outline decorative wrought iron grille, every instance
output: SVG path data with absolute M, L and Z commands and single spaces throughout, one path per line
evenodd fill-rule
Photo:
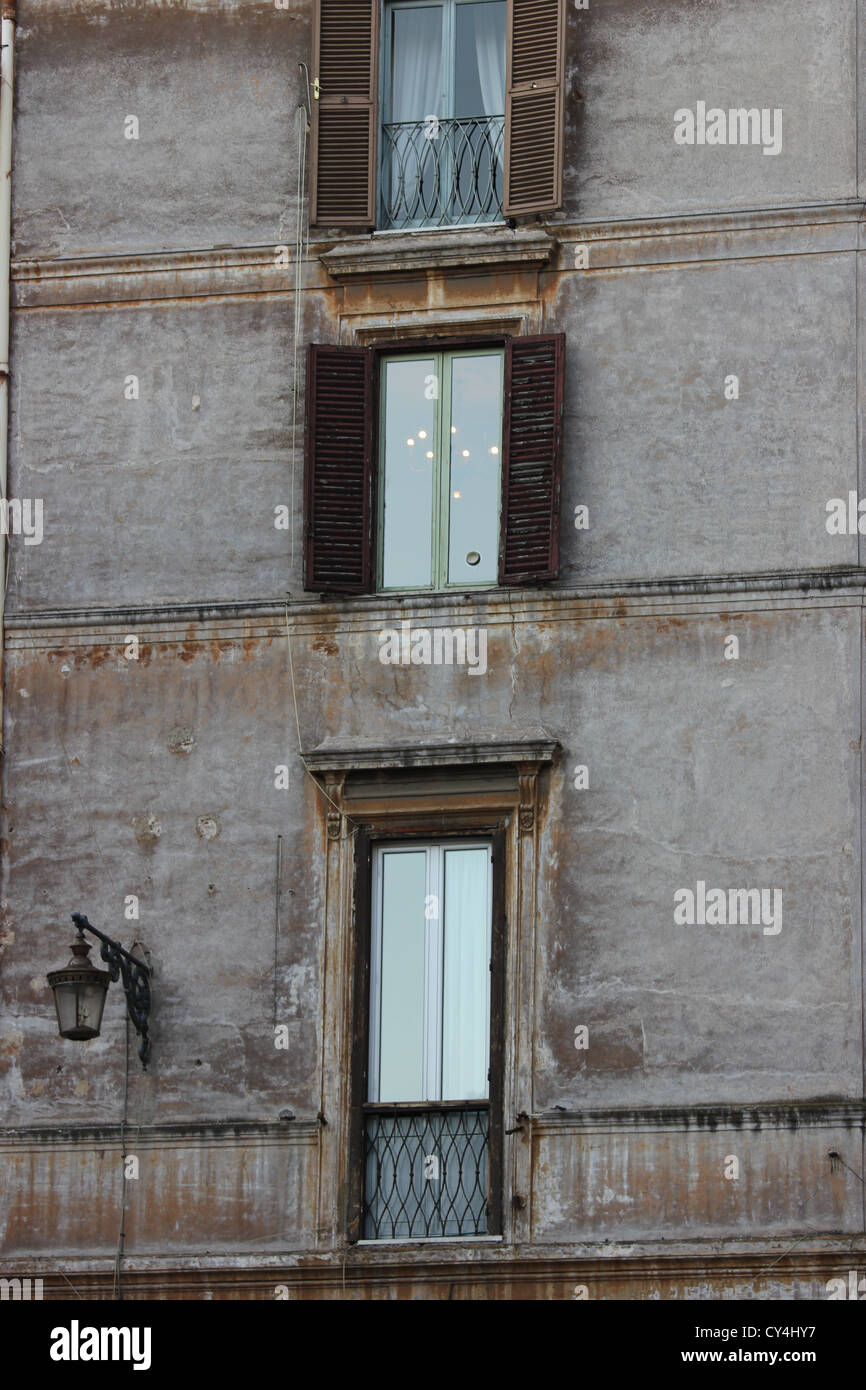
M 428 1107 L 414 1111 L 368 1108 L 365 1118 L 363 1236 L 367 1239 L 404 1239 L 486 1234 L 489 1179 L 488 1133 L 489 1109 Z
M 382 125 L 381 184 L 381 226 L 392 229 L 477 223 L 499 219 L 501 214 L 504 128 L 504 115 L 442 119 L 429 117 L 424 120 Z

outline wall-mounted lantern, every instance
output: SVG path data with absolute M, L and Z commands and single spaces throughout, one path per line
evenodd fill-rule
M 85 916 L 76 912 L 71 916 L 79 934 L 72 944 L 72 957 L 66 966 L 47 975 L 48 983 L 53 990 L 60 1035 L 68 1039 L 80 1041 L 98 1036 L 109 982 L 122 977 L 129 1016 L 141 1039 L 138 1051 L 145 1070 L 150 1054 L 148 1023 L 151 1001 L 151 970 L 145 963 L 129 953 L 119 944 L 93 927 Z M 90 945 L 83 936 L 85 929 L 101 941 L 101 956 L 108 966 L 107 970 L 98 969 L 89 959 Z

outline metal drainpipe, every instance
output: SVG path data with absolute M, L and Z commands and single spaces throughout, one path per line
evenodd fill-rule
M 11 218 L 12 141 L 14 93 L 14 43 L 16 16 L 16 0 L 2 0 L 0 7 L 0 42 L 3 46 L 0 50 L 0 497 L 7 498 L 9 394 Z M 3 730 L 5 670 L 4 649 L 5 642 L 4 623 L 7 561 L 6 528 L 0 526 L 0 753 L 4 747 Z

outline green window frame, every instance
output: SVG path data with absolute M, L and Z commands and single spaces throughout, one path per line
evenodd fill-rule
M 505 349 L 491 346 L 392 354 L 381 358 L 379 390 L 378 507 L 376 571 L 378 592 L 411 593 L 495 588 L 498 584 L 498 557 L 502 496 L 502 467 Z M 433 399 L 432 496 L 430 535 L 426 523 L 418 522 L 418 544 L 428 543 L 430 559 L 430 583 L 385 583 L 386 551 L 389 541 L 387 509 L 388 469 L 399 465 L 387 455 L 396 442 L 389 434 L 388 393 L 389 364 L 415 361 L 431 364 L 425 378 L 432 376 L 438 385 Z M 452 487 L 455 464 L 451 430 L 460 431 L 453 418 L 453 379 L 455 361 L 483 357 L 498 359 L 498 406 L 495 429 L 489 436 L 488 453 L 495 457 L 495 476 L 489 482 L 491 516 L 487 513 L 486 531 L 494 537 L 492 550 L 477 563 L 484 562 L 482 576 L 476 580 L 463 574 L 451 579 L 451 538 L 455 524 L 453 502 L 463 500 Z

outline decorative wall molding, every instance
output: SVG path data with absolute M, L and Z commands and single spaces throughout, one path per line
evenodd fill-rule
M 292 249 L 269 245 L 201 248 L 187 251 L 176 250 L 127 255 L 107 255 L 18 260 L 12 266 L 12 307 L 18 310 L 63 307 L 103 306 L 107 308 L 154 301 L 254 295 L 294 295 L 297 268 L 291 263 Z M 307 261 L 303 268 L 304 284 L 327 279 L 313 261 Z
M 649 269 L 721 261 L 858 251 L 866 245 L 862 228 L 862 202 L 855 199 L 827 204 L 808 204 L 766 209 L 674 215 L 660 218 L 561 224 L 555 229 L 561 243 L 561 269 L 572 269 L 576 244 L 589 247 L 588 268 L 576 272 L 582 275 L 620 270 Z
M 408 596 L 396 600 L 382 595 L 322 599 L 304 594 L 286 603 L 276 598 L 234 603 L 147 605 L 111 608 L 86 607 L 26 612 L 6 610 L 6 648 L 27 649 L 39 633 L 39 646 L 122 645 L 128 632 L 135 630 L 142 642 L 207 642 L 215 638 L 285 637 L 287 614 L 292 637 L 373 631 L 392 625 L 395 616 L 447 624 L 452 617 L 465 625 L 468 615 L 479 615 L 488 623 L 513 624 L 654 616 L 662 617 L 793 609 L 861 605 L 866 584 L 866 568 L 841 567 L 837 569 L 618 581 L 605 584 L 509 590 L 495 589 L 463 595 L 447 594 Z M 189 626 L 195 625 L 201 630 L 190 636 Z
M 30 1150 L 72 1148 L 121 1149 L 124 1143 L 129 1146 L 130 1135 L 134 1133 L 136 1146 L 142 1148 L 195 1148 L 210 1147 L 315 1144 L 319 1134 L 319 1124 L 315 1118 L 270 1122 L 236 1120 L 126 1125 L 124 1129 L 118 1124 L 95 1125 L 70 1123 L 54 1126 L 14 1127 L 0 1129 L 0 1154 L 11 1155 Z
M 518 827 L 521 835 L 533 833 L 536 825 L 537 785 L 539 763 L 541 758 L 534 762 L 522 761 L 518 764 L 519 805 L 518 810 Z
M 351 283 L 359 278 L 468 270 L 558 271 L 579 274 L 789 255 L 838 253 L 866 249 L 861 202 L 853 199 L 833 203 L 792 205 L 767 209 L 689 213 L 661 217 L 584 222 L 549 219 L 538 226 L 510 229 L 506 225 L 398 233 L 373 233 L 334 242 L 312 238 L 303 271 L 305 288 Z M 129 304 L 216 297 L 293 295 L 297 268 L 291 263 L 293 250 L 276 243 L 84 256 L 16 259 L 12 264 L 12 304 L 18 310 L 99 305 L 118 307 Z M 574 246 L 590 246 L 589 269 L 574 270 Z
M 506 1298 L 571 1299 L 575 1283 L 587 1284 L 593 1301 L 600 1299 L 670 1297 L 675 1289 L 681 1296 L 708 1297 L 707 1290 L 747 1299 L 763 1296 L 778 1298 L 826 1297 L 826 1281 L 865 1266 L 866 1242 L 863 1237 L 806 1237 L 752 1241 L 654 1242 L 551 1245 L 533 1254 L 501 1241 L 415 1243 L 410 1261 L 406 1243 L 358 1245 L 337 1251 L 316 1253 L 197 1255 L 188 1258 L 124 1255 L 123 1291 L 127 1299 L 202 1297 L 274 1300 L 277 1287 L 286 1287 L 291 1297 L 344 1299 L 348 1291 L 369 1299 L 391 1298 L 396 1287 L 408 1297 L 443 1299 L 477 1296 L 478 1287 L 501 1291 Z M 113 1295 L 114 1257 L 64 1257 L 60 1276 L 57 1258 L 4 1259 L 5 1277 L 43 1277 L 45 1300 L 79 1298 L 100 1301 Z
M 803 1128 L 866 1129 L 866 1101 L 832 1101 L 770 1102 L 749 1105 L 713 1105 L 605 1108 L 578 1110 L 551 1110 L 532 1115 L 533 1134 L 642 1133 L 710 1133 L 718 1131 L 757 1132 L 764 1130 L 785 1130 L 789 1132 Z

